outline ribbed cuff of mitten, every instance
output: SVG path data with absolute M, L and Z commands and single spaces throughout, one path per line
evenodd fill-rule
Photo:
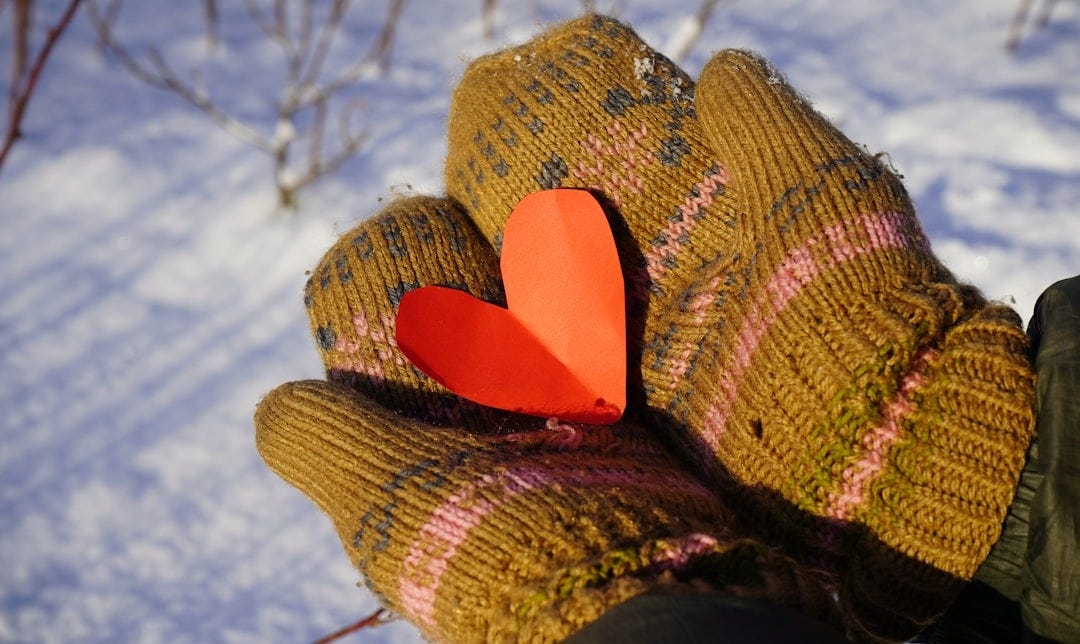
M 737 361 L 718 376 L 721 390 L 705 411 L 701 437 L 740 480 L 777 490 L 798 506 L 820 516 L 866 525 L 874 536 L 908 556 L 963 579 L 969 579 L 995 541 L 1018 478 L 1032 430 L 1032 375 L 1024 355 L 1025 340 L 1012 310 L 992 305 L 961 321 L 951 317 L 963 311 L 953 288 L 941 286 L 918 291 L 888 293 L 882 302 L 865 302 L 827 314 L 819 293 L 809 293 L 776 317 L 743 374 Z M 858 319 L 867 324 L 821 328 L 804 323 L 813 316 L 833 320 Z M 815 365 L 812 373 L 791 367 L 798 364 Z

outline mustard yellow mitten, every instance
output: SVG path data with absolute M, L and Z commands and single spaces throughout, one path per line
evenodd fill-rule
M 740 215 L 729 252 L 702 266 L 679 301 L 656 326 L 670 332 L 647 339 L 644 364 L 651 406 L 681 432 L 701 470 L 738 492 L 739 514 L 806 562 L 815 562 L 835 577 L 854 633 L 903 640 L 944 610 L 964 579 L 969 580 L 997 538 L 1016 485 L 1033 429 L 1033 377 L 1018 316 L 1008 307 L 986 301 L 974 288 L 959 284 L 933 255 L 899 179 L 879 160 L 854 144 L 811 108 L 766 61 L 744 51 L 719 53 L 703 70 L 697 89 L 697 112 L 718 161 L 727 168 Z
M 552 29 L 526 45 L 477 60 L 467 71 L 451 107 L 446 178 L 449 193 L 467 207 L 483 239 L 498 248 L 503 224 L 521 196 L 548 187 L 588 187 L 607 205 L 630 288 L 631 417 L 648 410 L 654 436 L 675 439 L 714 485 L 725 488 L 755 531 L 831 577 L 848 612 L 848 627 L 854 637 L 905 638 L 940 612 L 995 539 L 1030 432 L 1030 377 L 1014 313 L 957 284 L 928 250 L 904 191 L 895 177 L 816 114 L 764 63 L 744 54 L 725 53 L 707 68 L 697 91 L 687 77 L 623 26 L 607 18 L 591 16 Z M 343 329 L 345 341 L 318 335 L 333 378 L 351 382 L 409 416 L 488 431 L 512 421 L 461 403 L 395 358 L 390 378 L 364 360 L 341 359 L 348 354 L 392 357 L 384 335 L 328 312 L 324 325 L 312 305 L 313 327 Z M 394 255 L 395 236 L 418 234 L 391 221 L 377 235 L 390 272 L 413 270 Z M 431 284 L 465 283 L 452 260 L 439 266 Z M 381 287 L 393 296 L 422 281 L 401 278 Z M 370 308 L 391 320 L 394 306 L 389 299 Z M 335 274 L 338 260 L 326 260 L 320 270 Z M 493 281 L 485 299 L 498 299 Z M 346 294 L 353 304 L 369 296 Z
M 824 618 L 832 612 L 832 600 L 816 579 L 785 558 L 734 532 L 729 514 L 713 494 L 660 449 L 648 432 L 633 426 L 585 426 L 553 422 L 538 431 L 497 436 L 472 434 L 457 428 L 437 428 L 396 415 L 353 390 L 320 380 L 283 385 L 264 398 L 256 413 L 257 447 L 271 469 L 311 498 L 332 520 L 349 556 L 383 604 L 410 620 L 430 639 L 455 642 L 558 641 L 600 617 L 608 608 L 643 593 L 715 592 L 763 598 Z
M 256 444 L 267 464 L 285 480 L 300 489 L 330 517 L 349 556 L 382 602 L 414 623 L 430 639 L 455 642 L 558 641 L 596 619 L 609 608 L 641 593 L 714 592 L 769 599 L 832 622 L 836 603 L 817 578 L 787 558 L 743 536 L 724 504 L 665 450 L 650 432 L 627 422 L 608 428 L 517 417 L 512 426 L 458 402 L 402 361 L 387 324 L 371 322 L 394 316 L 401 289 L 449 281 L 476 295 L 498 287 L 490 252 L 459 206 L 450 201 L 420 197 L 396 203 L 343 236 L 320 263 L 306 292 L 313 330 L 333 382 L 309 381 L 284 384 L 265 397 L 255 413 Z M 436 420 L 453 427 L 436 427 L 417 418 Z
M 628 288 L 631 398 L 640 400 L 640 342 L 648 326 L 669 303 L 669 294 L 682 292 L 688 275 L 701 263 L 714 258 L 730 245 L 735 223 L 735 207 L 726 189 L 729 174 L 713 155 L 695 113 L 693 81 L 673 63 L 645 43 L 631 28 L 606 16 L 590 15 L 549 28 L 523 45 L 478 58 L 470 64 L 453 95 L 448 120 L 448 152 L 444 174 L 448 194 L 467 207 L 481 234 L 499 249 L 503 227 L 516 203 L 532 192 L 560 187 L 590 189 L 608 209 Z
M 930 251 L 904 189 L 892 173 L 821 118 L 764 62 L 748 54 L 725 52 L 706 68 L 698 85 L 616 20 L 591 15 L 550 29 L 525 45 L 478 59 L 467 70 L 450 106 L 447 191 L 468 207 L 482 234 L 498 247 L 500 231 L 514 204 L 531 191 L 554 187 L 588 187 L 607 203 L 631 290 L 629 415 L 647 411 L 655 433 L 675 440 L 713 483 L 731 489 L 745 519 L 801 560 L 829 572 L 848 605 L 851 631 L 870 637 L 908 637 L 938 614 L 986 556 L 1011 497 L 1032 427 L 1032 379 L 1016 314 L 955 281 Z
M 313 334 L 330 381 L 344 384 L 368 395 L 387 408 L 428 423 L 483 429 L 514 422 L 512 417 L 455 396 L 411 364 L 397 348 L 394 328 L 398 303 L 406 292 L 423 286 L 438 285 L 459 288 L 483 300 L 502 305 L 504 300 L 496 255 L 458 205 L 451 200 L 426 197 L 412 197 L 393 201 L 381 212 L 342 235 L 324 255 L 305 284 L 304 301 Z

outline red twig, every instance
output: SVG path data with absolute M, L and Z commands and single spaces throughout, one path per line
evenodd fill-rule
M 28 73 L 22 78 L 12 78 L 12 87 L 21 86 L 17 92 L 13 92 L 9 120 L 2 148 L 0 148 L 0 169 L 1 171 L 10 149 L 21 136 L 21 122 L 46 62 L 59 38 L 70 23 L 76 11 L 82 0 L 71 0 L 64 13 L 54 27 L 48 30 L 46 39 Z
M 382 617 L 385 609 L 380 608 L 372 614 L 347 627 L 343 628 L 316 641 L 314 644 L 329 644 L 345 636 L 363 629 L 376 627 L 387 622 Z

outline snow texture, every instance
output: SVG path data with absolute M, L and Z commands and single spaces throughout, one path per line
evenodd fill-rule
M 506 0 L 498 3 L 496 38 L 482 38 L 480 5 L 416 0 L 406 6 L 388 75 L 361 81 L 362 121 L 372 137 L 361 156 L 305 194 L 298 214 L 276 212 L 268 158 L 229 137 L 172 96 L 142 85 L 96 53 L 92 31 L 80 15 L 55 52 L 25 122 L 25 132 L 0 181 L 0 642 L 295 642 L 316 639 L 369 613 L 376 606 L 352 570 L 326 517 L 263 466 L 254 449 L 251 416 L 259 396 L 282 381 L 322 376 L 299 296 L 305 275 L 335 238 L 396 193 L 440 191 L 445 116 L 451 90 L 470 57 L 528 38 L 548 23 L 573 16 L 582 5 L 574 0 Z M 1014 55 L 1003 48 L 1014 0 L 960 0 L 944 3 L 780 0 L 722 4 L 684 65 L 693 76 L 720 47 L 759 49 L 850 136 L 874 151 L 886 151 L 905 178 L 935 249 L 959 276 L 1015 306 L 1026 319 L 1043 287 L 1080 269 L 1080 6 L 1060 2 L 1047 28 L 1028 37 Z M 280 54 L 240 15 L 242 3 L 223 4 L 226 46 L 216 54 L 206 82 L 225 104 L 269 128 L 273 121 L 264 110 L 280 81 Z M 157 44 L 182 72 L 196 67 L 205 56 L 198 3 L 126 3 L 121 35 L 135 48 Z M 686 4 L 630 1 L 596 4 L 632 23 L 644 38 L 662 50 L 676 50 L 688 33 Z M 330 64 L 340 64 L 364 52 L 385 15 L 386 0 L 356 9 Z M 353 637 L 366 642 L 416 642 L 417 631 L 401 622 Z M 43 25 L 66 3 L 38 2 Z

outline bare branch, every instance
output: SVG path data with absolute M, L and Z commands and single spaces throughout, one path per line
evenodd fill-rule
M 370 615 L 349 626 L 345 627 L 316 641 L 314 644 L 330 644 L 345 636 L 366 628 L 373 628 L 388 622 L 383 616 L 385 609 L 380 608 Z
M 298 105 L 299 108 L 309 107 L 319 100 L 320 95 L 334 95 L 370 73 L 375 59 L 379 57 L 380 48 L 379 41 L 386 40 L 386 48 L 392 40 L 396 22 L 400 19 L 400 14 L 406 0 L 392 0 L 396 6 L 391 5 L 386 22 L 372 49 L 358 61 L 348 67 L 332 81 L 325 82 L 320 89 L 317 88 L 318 76 L 321 72 L 322 61 L 317 68 L 311 68 L 305 76 L 300 88 L 301 92 Z M 344 0 L 341 9 L 341 18 L 343 18 L 349 0 Z M 327 49 L 321 54 L 324 58 L 331 42 L 327 41 L 326 45 L 318 45 Z M 389 65 L 388 52 L 384 64 Z M 375 65 L 379 66 L 381 72 L 381 66 L 376 61 Z
M 308 166 L 309 170 L 318 166 L 321 162 L 323 154 L 322 148 L 324 141 L 325 127 L 328 111 L 327 101 L 325 99 L 319 101 L 313 106 L 314 112 L 312 123 L 309 133 L 308 142 Z
M 284 206 L 295 206 L 295 194 L 324 176 L 336 172 L 358 152 L 369 139 L 365 131 L 354 135 L 347 124 L 348 118 L 348 110 L 342 110 L 338 149 L 332 156 L 324 157 L 321 150 L 325 133 L 326 111 L 316 115 L 316 124 L 309 132 L 309 148 L 308 163 L 303 173 L 299 175 L 279 174 L 277 184 L 280 204 Z M 288 163 L 288 159 L 281 159 L 279 165 L 283 170 Z M 324 109 L 321 102 L 316 108 L 317 111 Z
M 274 0 L 273 10 L 275 30 L 280 39 L 287 40 L 289 35 L 288 22 L 288 13 L 286 0 Z
M 348 138 L 342 138 L 336 153 L 328 158 L 317 158 L 310 163 L 303 174 L 279 182 L 279 195 L 288 195 L 288 198 L 281 198 L 282 205 L 293 205 L 294 201 L 292 195 L 326 175 L 336 172 L 358 152 L 369 139 L 365 132 Z
M 284 54 L 285 74 L 284 84 L 272 108 L 275 124 L 273 132 L 267 135 L 230 114 L 215 101 L 197 72 L 183 79 L 158 48 L 149 48 L 137 57 L 118 40 L 114 27 L 121 0 L 104 0 L 107 18 L 100 14 L 94 0 L 89 0 L 90 19 L 106 51 L 133 75 L 149 85 L 171 92 L 198 109 L 226 131 L 270 156 L 280 206 L 295 207 L 297 192 L 329 173 L 336 171 L 358 152 L 367 140 L 365 131 L 355 135 L 348 126 L 350 107 L 348 103 L 338 112 L 342 119 L 339 138 L 327 137 L 327 124 L 332 112 L 332 103 L 337 93 L 352 84 L 360 76 L 350 67 L 332 83 L 321 83 L 320 79 L 335 37 L 339 34 L 350 0 L 334 0 L 323 13 L 312 7 L 314 3 L 283 0 L 245 0 L 246 13 L 259 30 L 280 46 Z M 203 0 L 204 16 L 217 9 L 216 0 Z M 306 148 L 301 156 L 297 146 Z
M 1006 42 L 1006 49 L 1011 52 L 1016 52 L 1022 39 L 1023 31 L 1028 22 L 1030 11 L 1032 7 L 1032 0 L 1021 0 L 1011 23 Z M 1043 0 L 1039 11 L 1034 23 L 1034 32 L 1046 27 L 1049 22 L 1052 12 L 1058 0 Z
M 104 17 L 97 12 L 96 5 L 92 0 L 87 3 L 87 13 L 91 22 L 106 50 L 130 73 L 140 80 L 154 87 L 172 92 L 207 115 L 218 126 L 246 143 L 266 152 L 273 152 L 274 146 L 270 140 L 249 126 L 223 111 L 205 92 L 181 80 L 171 68 L 157 49 L 149 49 L 146 54 L 151 67 L 143 64 L 128 51 L 117 39 L 111 23 L 106 22 Z M 112 11 L 112 16 L 115 21 L 116 11 Z M 119 5 L 115 1 L 112 6 Z
M 303 62 L 304 52 L 298 49 L 292 38 L 291 18 L 287 0 L 274 0 L 274 19 L 276 39 L 285 54 L 287 69 L 287 85 L 292 86 L 298 81 Z
M 365 56 L 342 72 L 335 80 L 325 83 L 320 90 L 315 90 L 311 85 L 304 88 L 305 92 L 301 103 L 304 107 L 313 104 L 318 98 L 318 93 L 330 95 L 334 94 L 352 85 L 371 72 L 376 65 L 369 56 Z
M 60 37 L 68 27 L 82 0 L 70 0 L 64 12 L 54 26 L 47 31 L 46 38 L 33 63 L 22 76 L 12 78 L 12 87 L 19 89 L 12 92 L 9 113 L 9 120 L 3 143 L 0 147 L 0 169 L 2 169 L 8 155 L 15 142 L 21 138 L 21 123 L 48 58 Z
M 265 16 L 256 0 L 244 0 L 244 5 L 247 12 L 252 21 L 271 39 L 276 39 L 274 27 L 270 20 Z
M 304 57 L 307 57 L 311 44 L 311 37 L 313 28 L 314 2 L 302 2 L 300 7 L 301 11 L 300 25 L 299 32 L 297 36 L 297 50 L 301 52 Z
M 300 85 L 307 86 L 316 84 L 334 37 L 339 29 L 348 6 L 348 0 L 334 0 L 327 18 L 320 32 L 318 40 L 310 59 L 306 72 L 301 76 Z
M 122 0 L 111 0 L 103 17 L 106 24 L 113 25 L 117 20 L 122 3 Z M 92 4 L 88 9 L 92 15 L 94 6 L 93 5 Z
M 1031 0 L 1020 0 L 1019 5 L 1012 21 L 1006 43 L 1006 48 L 1010 51 L 1015 51 L 1019 45 L 1024 27 L 1026 23 L 1031 6 Z
M 672 59 L 678 62 L 682 62 L 689 54 L 699 39 L 714 10 L 721 0 L 703 0 L 692 20 L 689 26 L 689 31 L 673 53 Z
M 494 16 L 497 6 L 497 0 L 483 0 L 482 19 L 482 28 L 483 36 L 489 39 L 493 37 L 494 33 Z
M 313 183 L 324 175 L 332 174 L 338 170 L 356 154 L 369 139 L 365 133 L 354 138 L 343 141 L 337 153 L 308 167 L 306 172 L 291 183 L 292 191 L 297 191 Z
M 1057 3 L 1057 0 L 1044 0 L 1042 9 L 1036 21 L 1036 28 L 1041 29 L 1048 25 L 1052 12 Z
M 18 86 L 18 81 L 24 78 L 28 64 L 29 52 L 29 45 L 32 17 L 31 0 L 15 0 L 14 4 L 12 24 L 13 32 L 13 63 L 11 73 L 11 83 L 9 101 L 9 106 L 13 106 Z
M 283 4 L 279 4 L 281 0 L 274 0 L 270 18 L 265 14 L 256 0 L 245 0 L 245 9 L 255 24 L 266 34 L 268 38 L 280 47 L 288 60 L 296 55 L 288 33 L 287 20 L 287 12 Z
M 217 0 L 203 0 L 203 10 L 206 26 L 208 49 L 211 52 L 216 51 L 221 43 L 220 15 L 217 3 Z
M 386 19 L 382 29 L 371 49 L 364 58 L 377 61 L 381 73 L 388 71 L 390 63 L 390 51 L 396 31 L 406 0 L 391 0 Z
M 295 137 L 295 129 L 290 119 L 279 116 L 275 132 L 275 147 L 272 153 L 274 164 L 274 177 L 279 197 L 279 204 L 286 207 L 295 207 L 295 190 L 292 186 L 292 181 L 289 171 L 290 150 L 291 144 Z

